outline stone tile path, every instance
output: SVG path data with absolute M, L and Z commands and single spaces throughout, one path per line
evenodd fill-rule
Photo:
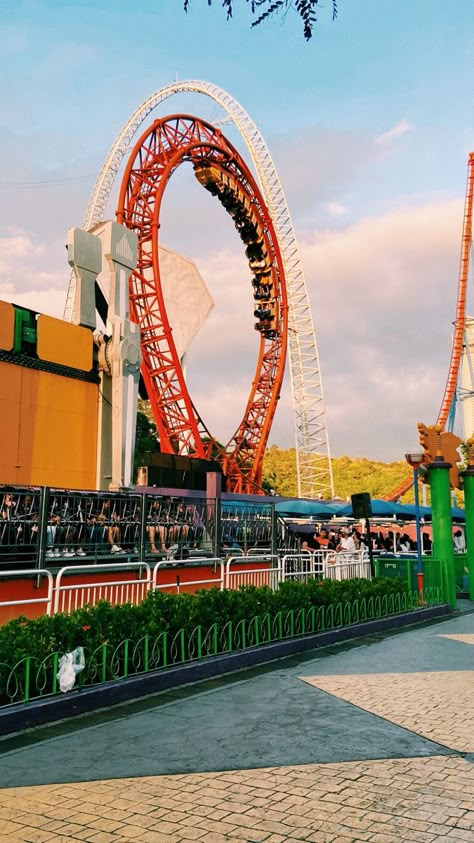
M 74 840 L 90 843 L 183 843 L 194 839 L 209 843 L 297 843 L 335 843 L 417 841 L 421 843 L 451 843 L 474 840 L 474 766 L 461 758 L 433 757 L 429 758 L 297 766 L 188 775 L 109 780 L 80 784 L 14 788 L 0 792 L 0 840 L 27 843 L 70 843 Z
M 462 752 L 474 752 L 474 671 L 403 673 L 357 675 L 302 677 L 309 684 L 429 739 Z

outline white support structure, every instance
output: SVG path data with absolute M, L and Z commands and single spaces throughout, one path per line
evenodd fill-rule
M 459 384 L 458 395 L 462 405 L 462 416 L 463 438 L 467 439 L 474 436 L 474 319 L 471 317 L 466 317 L 465 321 L 464 338 L 460 369 Z
M 304 273 L 295 234 L 283 190 L 269 151 L 259 130 L 238 102 L 217 86 L 207 82 L 190 80 L 171 84 L 158 90 L 140 105 L 121 130 L 102 168 L 95 185 L 82 227 L 88 230 L 103 218 L 113 183 L 121 164 L 140 125 L 151 111 L 167 98 L 179 93 L 198 93 L 210 97 L 225 110 L 245 141 L 256 169 L 262 191 L 275 227 L 284 264 L 289 303 L 289 361 L 294 415 L 298 492 L 299 497 L 332 497 L 334 493 L 331 462 L 317 343 Z M 71 320 L 75 278 L 71 277 L 63 318 Z
M 132 486 L 138 391 L 141 355 L 139 326 L 129 319 L 129 273 L 136 268 L 138 238 L 134 232 L 116 222 L 108 221 L 94 226 L 92 232 L 74 228 L 68 231 L 68 258 L 76 284 L 73 290 L 70 321 L 95 328 L 95 283 L 100 273 L 107 292 L 108 308 L 105 334 L 97 330 L 94 336 L 98 349 L 100 380 L 98 415 L 98 439 L 96 480 L 97 488 L 118 491 Z

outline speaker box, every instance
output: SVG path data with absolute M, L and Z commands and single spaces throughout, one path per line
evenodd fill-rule
M 369 493 L 360 493 L 351 495 L 352 508 L 353 516 L 356 518 L 370 518 L 372 515 L 371 498 Z

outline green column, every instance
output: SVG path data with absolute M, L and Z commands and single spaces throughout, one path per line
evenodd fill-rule
M 433 559 L 439 560 L 443 574 L 443 580 L 446 587 L 446 598 L 452 608 L 456 608 L 456 595 L 453 542 L 452 533 L 452 521 L 449 470 L 452 464 L 445 462 L 442 458 L 436 457 L 433 463 L 427 466 L 430 481 L 431 495 L 433 541 L 432 553 Z
M 459 475 L 463 478 L 465 515 L 466 520 L 465 524 L 467 563 L 469 571 L 469 595 L 471 600 L 474 600 L 474 466 L 471 465 Z

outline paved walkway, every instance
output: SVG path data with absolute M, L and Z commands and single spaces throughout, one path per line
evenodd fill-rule
M 381 843 L 474 841 L 474 615 L 466 614 L 438 624 L 327 648 L 227 677 L 165 693 L 110 710 L 0 741 L 0 843 L 19 841 L 26 843 L 131 843 L 183 843 L 192 839 L 210 843 L 296 843 L 303 840 L 312 843 Z

